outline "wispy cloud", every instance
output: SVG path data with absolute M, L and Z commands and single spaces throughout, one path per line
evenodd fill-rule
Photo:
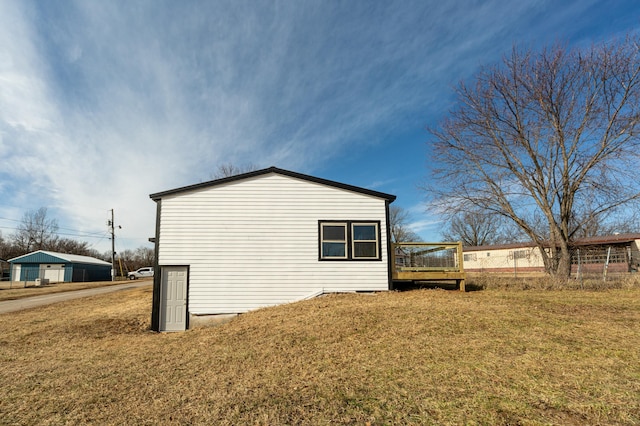
M 261 2 L 251 1 L 175 2 L 158 0 L 134 2 L 0 2 L 0 180 L 0 218 L 45 204 L 62 217 L 60 221 L 80 230 L 103 229 L 108 209 L 115 208 L 122 238 L 133 247 L 143 243 L 153 234 L 155 209 L 147 194 L 208 179 L 217 163 L 275 165 L 310 173 L 329 170 L 337 158 L 352 167 L 366 167 L 368 149 L 388 144 L 388 151 L 420 158 L 422 141 L 398 138 L 440 117 L 450 101 L 450 85 L 472 74 L 478 65 L 494 60 L 516 40 L 548 39 L 554 28 L 575 26 L 575 16 L 584 16 L 597 4 L 595 0 L 560 6 L 548 1 L 515 2 L 504 0 L 464 3 L 411 1 L 387 2 Z M 370 179 L 370 187 L 383 190 L 416 186 L 400 182 L 410 164 L 394 165 L 390 158 L 385 169 Z M 430 226 L 430 219 L 414 223 L 417 232 Z M 365 165 L 348 162 L 351 156 Z
M 426 241 L 439 241 L 441 238 L 442 224 L 442 220 L 438 212 L 427 203 L 425 202 L 420 202 L 404 207 L 408 215 L 408 228 L 420 236 Z

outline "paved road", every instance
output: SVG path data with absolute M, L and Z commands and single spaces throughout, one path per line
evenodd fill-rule
M 108 293 L 147 286 L 151 286 L 154 281 L 145 281 L 141 282 L 134 282 L 123 284 L 87 289 L 56 293 L 14 300 L 0 301 L 0 314 L 13 312 L 17 311 L 74 299 Z

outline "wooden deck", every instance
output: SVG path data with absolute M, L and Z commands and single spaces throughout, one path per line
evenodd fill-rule
M 461 291 L 465 291 L 465 283 L 466 275 L 464 271 L 462 247 L 462 243 L 434 243 L 409 242 L 405 243 L 396 243 L 392 244 L 392 278 L 394 282 L 416 282 L 429 281 L 433 282 L 444 281 L 454 281 Z

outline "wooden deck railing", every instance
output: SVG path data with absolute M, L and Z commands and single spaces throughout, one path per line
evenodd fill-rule
M 464 271 L 462 246 L 460 242 L 454 243 L 450 242 L 440 243 L 410 242 L 392 243 L 392 262 L 393 268 L 392 275 L 393 281 L 455 281 L 463 292 L 465 288 L 465 281 L 466 275 Z

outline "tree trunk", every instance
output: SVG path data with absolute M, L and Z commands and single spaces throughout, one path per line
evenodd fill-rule
M 546 269 L 549 274 L 559 279 L 565 280 L 569 279 L 571 272 L 571 252 L 568 243 L 563 240 L 551 242 L 550 255 L 548 260 L 545 264 Z
M 565 246 L 560 248 L 558 255 L 557 267 L 556 271 L 554 275 L 558 278 L 560 278 L 564 280 L 568 280 L 571 274 L 571 253 L 569 249 Z

